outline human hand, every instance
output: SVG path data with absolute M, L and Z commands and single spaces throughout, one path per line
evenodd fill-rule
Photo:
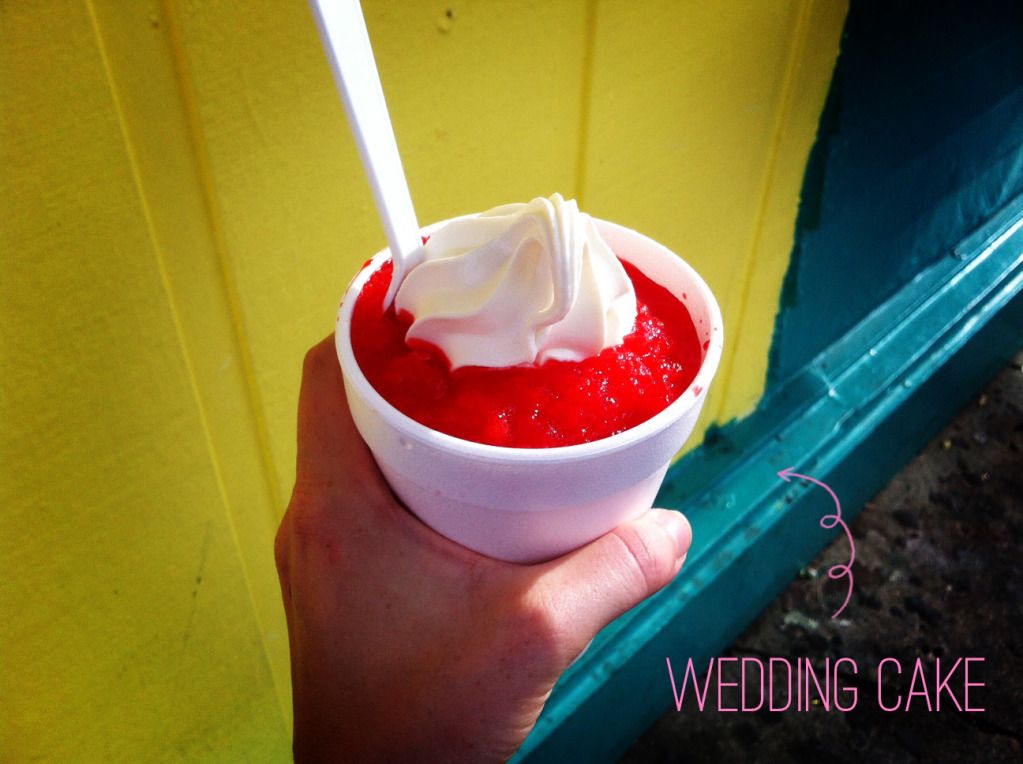
M 681 568 L 691 541 L 691 527 L 680 513 L 655 509 L 584 547 L 552 561 L 528 566 L 496 561 L 466 549 L 435 533 L 397 503 L 352 422 L 332 341 L 329 337 L 306 354 L 299 407 L 297 477 L 292 497 L 275 539 L 275 552 L 289 630 L 295 725 L 294 749 L 296 761 L 502 761 L 513 755 L 531 730 L 556 680 L 606 624 L 668 583 Z

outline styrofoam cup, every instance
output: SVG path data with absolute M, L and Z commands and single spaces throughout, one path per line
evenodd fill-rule
M 337 314 L 336 345 L 353 420 L 396 496 L 426 524 L 449 539 L 490 557 L 526 564 L 551 559 L 583 545 L 650 509 L 670 462 L 693 430 L 721 355 L 724 332 L 719 308 L 708 286 L 692 268 L 667 248 L 631 229 L 597 219 L 596 226 L 613 251 L 680 299 L 692 316 L 703 351 L 702 367 L 682 395 L 654 417 L 627 431 L 589 443 L 551 448 L 509 448 L 471 442 L 427 428 L 391 406 L 370 384 L 356 362 L 350 339 L 351 319 L 356 299 L 371 274 L 391 255 L 387 249 L 377 254 L 350 284 Z

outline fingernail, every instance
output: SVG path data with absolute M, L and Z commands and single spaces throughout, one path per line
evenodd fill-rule
M 678 557 L 684 558 L 691 544 L 692 532 L 689 522 L 682 514 L 676 511 L 664 510 L 657 510 L 654 520 L 673 535 L 676 541 L 676 553 Z
M 680 571 L 685 563 L 688 554 L 683 554 L 677 561 L 674 568 L 673 572 L 673 576 L 677 575 Z

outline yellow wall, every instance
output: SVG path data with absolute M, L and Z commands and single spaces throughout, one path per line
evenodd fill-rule
M 0 759 L 70 761 L 231 759 L 279 761 L 288 758 L 289 698 L 286 637 L 272 562 L 271 540 L 293 480 L 295 410 L 302 354 L 332 329 L 335 304 L 354 269 L 383 244 L 383 236 L 309 13 L 302 2 L 226 0 L 219 3 L 96 0 L 0 4 L 0 564 Z M 782 2 L 391 2 L 365 0 L 366 14 L 421 223 L 557 191 L 579 198 L 584 210 L 643 230 L 679 251 L 707 276 L 724 309 L 729 349 L 705 419 L 722 421 L 750 410 L 762 390 L 770 334 L 789 251 L 801 177 L 836 55 L 846 5 L 825 0 Z

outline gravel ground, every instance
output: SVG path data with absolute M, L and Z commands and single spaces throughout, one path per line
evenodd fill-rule
M 678 714 L 673 707 L 632 746 L 621 762 L 857 762 L 1022 762 L 1023 758 L 1023 564 L 1019 550 L 1023 535 L 1023 352 L 862 510 L 850 527 L 856 541 L 855 588 L 852 599 L 838 620 L 829 619 L 844 595 L 842 583 L 828 580 L 827 568 L 848 560 L 848 546 L 843 536 L 817 558 L 723 655 L 736 656 L 807 658 L 822 677 L 826 658 L 852 657 L 859 671 L 854 675 L 843 666 L 838 683 L 859 688 L 855 708 L 847 713 L 814 705 L 810 711 L 720 713 L 713 702 L 702 713 L 689 701 Z M 879 664 L 886 656 L 898 659 L 904 673 L 896 676 L 887 663 L 881 692 L 887 706 L 907 697 L 915 662 L 919 657 L 933 693 L 935 665 L 939 660 L 943 674 L 957 657 L 984 657 L 970 666 L 970 681 L 985 684 L 970 691 L 970 703 L 985 708 L 983 713 L 958 712 L 945 693 L 940 711 L 928 712 L 923 696 L 914 696 L 911 710 L 887 713 L 878 706 L 876 677 Z M 747 687 L 755 698 L 760 679 L 751 669 Z M 949 683 L 962 701 L 962 670 Z

